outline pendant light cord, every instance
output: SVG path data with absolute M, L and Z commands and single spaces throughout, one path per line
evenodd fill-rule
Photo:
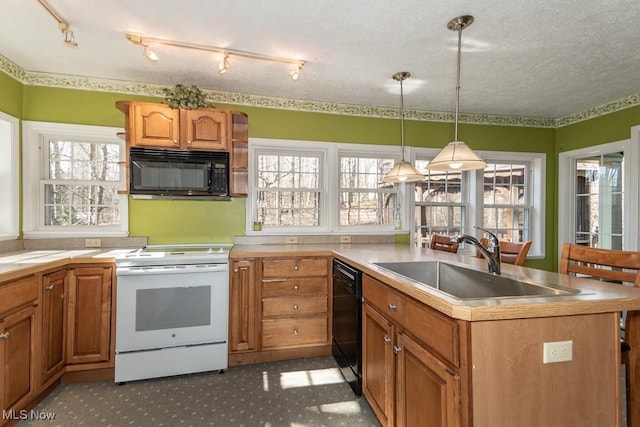
M 457 73 L 456 96 L 455 113 L 454 136 L 454 141 L 458 141 L 458 121 L 460 98 L 460 94 L 461 68 L 461 47 L 462 31 L 462 27 L 463 26 L 459 25 L 457 30 L 458 34 L 458 41 L 457 64 Z
M 404 150 L 405 152 L 404 143 L 404 112 L 403 91 L 403 81 L 405 80 L 400 80 L 400 86 L 401 104 L 400 108 L 401 130 L 401 144 L 402 148 L 401 155 L 401 161 L 403 162 L 405 161 L 404 156 Z

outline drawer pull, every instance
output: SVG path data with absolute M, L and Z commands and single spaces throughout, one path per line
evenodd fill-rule
M 385 336 L 384 339 L 384 344 L 387 344 L 391 343 L 391 338 L 387 336 Z
M 299 269 L 299 267 L 300 266 L 296 265 L 293 267 L 294 271 L 298 271 Z
M 7 340 L 9 337 L 10 333 L 9 332 L 5 332 L 0 334 L 0 339 Z
M 293 288 L 294 291 L 298 291 L 299 289 L 299 285 L 294 285 Z
M 299 308 L 298 304 L 294 304 L 293 307 L 294 310 L 298 310 Z
M 393 349 L 394 354 L 396 354 L 396 355 L 400 353 L 401 352 L 401 348 L 397 346 L 394 346 Z
M 397 306 L 395 304 L 389 303 L 388 305 L 388 309 L 391 311 L 396 310 Z
M 299 331 L 296 329 L 293 330 L 293 335 L 296 336 L 299 334 Z
M 54 289 L 54 285 L 48 285 L 50 286 L 46 286 L 45 289 L 47 291 L 52 291 Z

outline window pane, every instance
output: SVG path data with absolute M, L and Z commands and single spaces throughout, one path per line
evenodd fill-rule
M 393 223 L 393 214 L 395 194 L 386 193 L 364 192 L 342 192 L 340 196 L 340 225 L 389 225 Z
M 120 220 L 119 211 L 119 201 L 116 186 L 58 184 L 44 183 L 44 201 L 45 225 L 50 226 L 64 225 L 69 226 L 91 226 L 106 225 L 110 226 L 119 224 Z

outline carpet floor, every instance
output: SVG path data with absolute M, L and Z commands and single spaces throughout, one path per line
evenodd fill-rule
M 325 357 L 234 367 L 229 368 L 225 373 L 211 372 L 131 382 L 120 385 L 107 381 L 61 385 L 35 407 L 17 426 L 58 426 L 62 427 L 85 426 L 217 426 L 224 427 L 261 426 L 265 427 L 368 426 L 379 427 L 379 423 L 364 398 L 355 396 L 341 375 L 333 358 Z

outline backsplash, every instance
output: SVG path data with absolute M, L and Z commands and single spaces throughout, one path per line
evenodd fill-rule
M 301 235 L 297 236 L 285 235 L 265 235 L 263 236 L 252 235 L 248 236 L 234 236 L 234 244 L 338 244 L 342 243 L 363 244 L 372 244 L 395 243 L 395 235 Z
M 104 248 L 139 248 L 147 245 L 147 237 L 102 237 L 100 238 L 92 238 L 88 239 L 82 238 L 32 239 L 21 239 L 5 241 L 0 241 L 0 253 L 27 250 L 40 250 L 51 249 L 55 250 L 62 249 L 80 249 L 93 248 L 97 249 Z

